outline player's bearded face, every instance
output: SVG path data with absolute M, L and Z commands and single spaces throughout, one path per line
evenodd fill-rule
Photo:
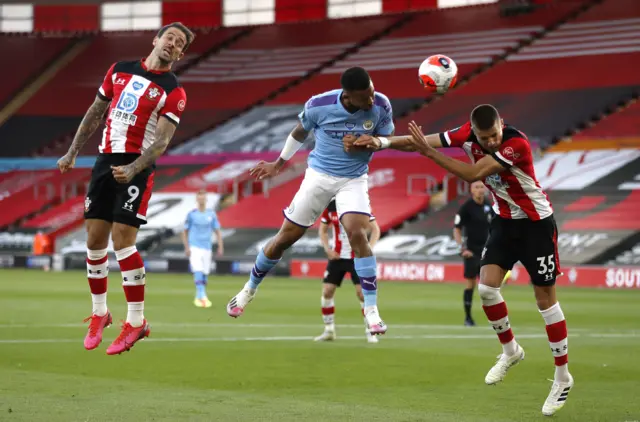
M 502 142 L 503 128 L 503 123 L 501 119 L 497 120 L 493 127 L 486 130 L 481 130 L 473 127 L 473 131 L 479 142 L 484 148 L 490 151 L 496 151 L 500 146 Z
M 182 58 L 184 46 L 186 45 L 186 40 L 184 34 L 180 31 L 174 28 L 169 28 L 160 38 L 156 37 L 154 40 L 154 51 L 161 60 L 169 63 L 174 62 Z
M 359 109 L 367 111 L 373 108 L 375 91 L 372 84 L 368 89 L 359 91 L 350 91 L 346 94 L 350 105 Z

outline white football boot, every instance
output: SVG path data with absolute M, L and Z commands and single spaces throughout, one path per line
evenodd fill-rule
M 550 416 L 554 414 L 564 406 L 569 393 L 574 385 L 574 378 L 569 374 L 569 381 L 567 382 L 554 381 L 550 392 L 542 408 L 543 415 Z
M 485 378 L 485 383 L 489 385 L 493 385 L 503 380 L 510 368 L 516 365 L 525 358 L 525 353 L 523 348 L 518 343 L 515 355 L 509 355 L 503 354 L 499 355 L 496 364 L 490 369 Z
M 236 318 L 242 315 L 247 304 L 251 302 L 255 296 L 256 290 L 249 289 L 246 285 L 237 295 L 231 299 L 227 305 L 227 312 L 230 317 Z

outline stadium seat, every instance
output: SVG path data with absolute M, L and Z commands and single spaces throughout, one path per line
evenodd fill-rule
M 638 137 L 640 134 L 640 101 L 635 101 L 634 103 L 625 108 L 606 117 L 591 127 L 582 131 L 571 139 L 575 140 L 581 140 L 599 138 Z M 640 85 L 637 90 L 640 92 Z
M 433 54 L 445 54 L 454 59 L 459 66 L 459 76 L 463 77 L 495 57 L 503 54 L 508 50 L 575 10 L 578 4 L 572 2 L 542 8 L 530 14 L 508 18 L 500 18 L 498 4 L 478 7 L 467 7 L 447 9 L 415 14 L 409 22 L 387 36 L 363 48 L 296 87 L 275 98 L 270 104 L 285 104 L 304 103 L 311 95 L 338 87 L 339 73 L 352 66 L 362 66 L 369 70 L 377 90 L 395 99 L 423 97 L 417 77 L 417 68 L 426 57 Z
M 72 40 L 65 38 L 47 38 L 22 35 L 8 34 L 2 34 L 0 37 L 0 55 L 11 62 L 11 71 L 5 71 L 2 75 L 2 82 L 0 85 L 0 105 L 4 104 L 26 83 L 32 78 L 45 66 L 68 46 L 72 43 Z

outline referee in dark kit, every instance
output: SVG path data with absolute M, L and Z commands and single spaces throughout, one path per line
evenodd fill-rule
M 490 204 L 485 195 L 486 189 L 482 181 L 476 181 L 470 185 L 471 197 L 460 208 L 455 217 L 453 233 L 455 241 L 460 245 L 460 249 L 464 262 L 464 277 L 467 283 L 463 296 L 464 308 L 466 316 L 465 321 L 465 326 L 476 326 L 471 314 L 472 298 L 480 271 L 481 255 L 489 233 L 490 222 L 494 214 Z

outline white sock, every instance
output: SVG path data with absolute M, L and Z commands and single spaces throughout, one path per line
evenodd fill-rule
M 107 292 L 102 294 L 92 294 L 93 314 L 103 317 L 108 311 L 106 303 L 107 303 Z
M 502 344 L 503 349 L 503 353 L 509 356 L 514 356 L 517 350 L 517 343 L 514 337 L 514 339 L 509 342 L 510 343 Z
M 254 295 L 257 289 L 253 288 L 250 287 L 250 285 L 251 281 L 247 281 L 245 284 L 244 288 L 248 290 L 250 294 Z
M 559 366 L 555 366 L 555 372 L 554 377 L 555 381 L 568 382 L 570 378 L 570 374 L 568 368 L 568 364 L 567 364 Z
M 128 310 L 126 322 L 127 322 L 134 327 L 138 327 L 142 326 L 144 318 L 143 312 L 144 310 L 144 302 L 128 302 Z

